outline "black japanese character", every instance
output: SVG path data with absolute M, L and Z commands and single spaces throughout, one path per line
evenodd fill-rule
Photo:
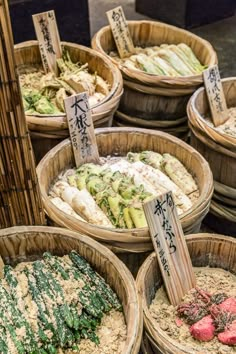
M 72 106 L 70 107 L 75 109 L 75 115 L 78 115 L 76 114 L 81 113 L 77 111 L 79 110 L 83 112 L 87 112 L 89 108 L 88 105 L 87 100 L 84 100 L 84 98 L 78 99 L 76 96 L 75 98 L 75 103 L 71 105 Z
M 166 201 L 161 202 L 157 200 L 156 201 L 155 209 L 154 213 L 156 216 L 156 213 L 159 217 L 161 215 L 163 216 L 165 211 L 167 210 L 163 207 L 165 205 Z
M 120 19 L 120 15 L 117 11 L 116 13 L 113 9 L 112 18 L 114 22 L 115 20 L 115 22 L 119 20 Z

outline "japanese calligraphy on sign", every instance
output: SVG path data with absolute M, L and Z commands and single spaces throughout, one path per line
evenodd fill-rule
M 170 302 L 174 305 L 176 305 L 180 303 L 183 296 L 191 289 L 195 286 L 195 277 L 192 269 L 191 260 L 188 251 L 179 219 L 177 213 L 172 194 L 172 192 L 168 192 L 144 204 L 144 209 L 148 224 L 153 244 L 164 281 Z
M 113 9 L 107 12 L 106 12 L 111 28 L 113 35 L 117 48 L 119 55 L 122 58 L 127 56 L 134 52 L 134 47 L 133 43 L 125 17 L 123 10 L 121 6 L 118 7 Z
M 203 72 L 205 87 L 210 107 L 212 117 L 214 125 L 217 126 L 222 124 L 228 119 L 228 115 L 226 102 L 222 86 L 218 65 L 214 65 Z
M 55 14 L 53 10 L 50 11 L 33 15 L 33 21 L 37 38 L 39 42 L 39 47 L 42 61 L 45 72 L 54 72 L 57 76 L 58 72 L 56 59 L 61 57 L 62 53 L 59 34 L 56 21 Z
M 87 93 L 84 92 L 80 94 L 68 97 L 64 101 L 71 141 L 73 149 L 76 165 L 78 168 L 82 163 L 92 162 L 99 163 L 99 156 L 96 141 L 93 124 L 91 113 L 89 106 Z

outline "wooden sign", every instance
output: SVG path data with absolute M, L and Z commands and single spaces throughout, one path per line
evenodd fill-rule
M 82 164 L 90 162 L 99 163 L 99 156 L 98 151 L 91 113 L 89 106 L 87 93 L 85 92 L 80 94 L 74 95 L 69 97 L 64 100 L 65 109 L 67 117 L 68 124 L 70 136 L 74 154 L 76 165 L 78 167 Z
M 203 71 L 203 75 L 205 87 L 210 107 L 213 122 L 216 127 L 226 122 L 228 118 L 228 112 L 225 98 L 221 81 L 220 73 L 219 72 L 218 65 L 215 65 Z
M 122 58 L 128 56 L 133 53 L 134 53 L 134 47 L 133 43 L 126 20 L 123 10 L 121 6 L 118 7 L 114 9 L 107 12 L 106 12 L 108 19 L 113 35 L 117 48 L 119 55 Z
M 179 220 L 173 199 L 172 192 L 168 192 L 144 204 L 144 210 L 149 227 L 150 233 L 161 271 L 167 293 L 171 304 L 175 306 L 179 304 L 184 295 L 191 289 L 195 287 L 196 283 L 191 261 L 181 225 Z
M 39 47 L 42 61 L 45 72 L 53 72 L 58 76 L 58 70 L 56 60 L 62 56 L 62 51 L 61 47 L 59 34 L 56 21 L 55 14 L 53 10 L 50 11 L 33 15 L 33 21 L 37 38 L 39 43 Z

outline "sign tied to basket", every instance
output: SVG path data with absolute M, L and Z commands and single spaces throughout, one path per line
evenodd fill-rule
M 62 52 L 59 33 L 56 20 L 55 14 L 53 10 L 41 13 L 33 15 L 33 21 L 37 38 L 39 43 L 39 47 L 42 61 L 44 69 L 46 73 L 50 72 L 54 72 L 57 77 L 58 71 L 57 64 L 56 60 L 62 56 Z
M 121 6 L 119 6 L 111 10 L 106 12 L 108 20 L 110 24 L 114 40 L 115 40 L 116 46 L 120 57 L 123 58 L 131 54 L 135 51 L 131 35 L 130 34 L 128 26 L 123 10 Z
M 211 113 L 213 122 L 216 127 L 226 122 L 228 118 L 228 111 L 226 103 L 225 95 L 224 95 L 219 69 L 217 64 L 203 71 L 203 75 L 205 87 L 207 95 Z
M 171 304 L 175 306 L 179 304 L 188 291 L 195 287 L 196 283 L 191 261 L 186 242 L 184 238 L 182 227 L 178 218 L 176 207 L 174 203 L 172 192 L 168 192 L 144 204 L 144 210 L 148 224 L 154 248 L 161 271 L 167 293 Z
M 74 154 L 75 159 L 76 167 L 78 167 L 82 164 L 91 162 L 95 163 L 99 163 L 99 155 L 96 140 L 93 123 L 90 107 L 89 108 L 88 96 L 86 92 L 78 94 L 69 97 L 64 100 L 65 109 L 67 117 L 68 124 L 70 136 Z

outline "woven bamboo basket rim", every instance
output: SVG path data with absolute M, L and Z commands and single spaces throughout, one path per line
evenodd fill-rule
M 45 132 L 34 131 L 30 131 L 30 134 L 31 138 L 35 138 L 35 139 L 39 138 L 52 139 L 65 139 L 67 138 L 69 134 L 68 131 L 64 131 L 66 132 L 62 134 L 60 134 L 57 132 Z
M 33 133 L 38 134 L 36 133 L 43 134 L 54 134 L 63 137 L 68 137 L 69 135 L 68 129 L 59 130 L 57 129 L 51 129 L 49 130 L 41 129 L 41 127 L 38 128 L 37 124 L 36 126 L 32 124 L 29 129 L 30 129 L 30 133 Z
M 28 128 L 30 129 L 30 136 L 36 138 L 43 138 L 60 139 L 64 139 L 68 137 L 69 133 L 68 129 L 62 129 L 64 130 L 57 129 L 53 130 L 43 129 L 45 128 L 41 125 L 28 124 Z M 93 122 L 95 127 L 105 126 L 109 125 L 110 126 L 112 124 L 113 112 L 107 112 L 107 115 L 104 119 L 101 119 L 97 121 Z M 108 116 L 109 113 L 110 113 L 110 116 Z
M 63 129 L 67 129 L 68 125 L 65 113 L 63 116 L 59 116 L 55 117 L 53 116 L 44 118 L 37 116 L 26 116 L 27 122 L 29 129 L 36 130 L 44 131 L 53 130 L 57 130 L 59 131 Z M 109 120 L 111 115 L 115 112 L 119 103 L 121 97 L 123 93 L 123 88 L 120 93 L 114 96 L 107 102 L 106 102 L 101 106 L 97 107 L 96 114 L 92 113 L 93 121 L 95 125 Z
M 210 206 L 210 201 L 206 201 L 206 202 L 202 204 L 202 209 L 198 208 L 192 213 L 187 216 L 186 215 L 185 222 L 190 223 L 194 222 L 194 221 L 196 218 L 199 219 L 203 216 L 203 217 L 208 213 Z M 211 191 L 211 195 L 213 195 L 213 188 Z
M 146 126 L 138 125 L 137 123 L 133 122 L 134 123 L 128 122 L 126 122 L 116 111 L 116 113 L 113 120 L 113 126 L 122 127 L 132 127 L 136 128 L 136 127 L 140 128 L 151 129 L 155 129 L 159 130 L 168 134 L 170 134 L 179 138 L 186 135 L 188 136 L 189 130 L 188 125 L 185 125 L 185 124 L 175 127 L 166 128 L 162 127 Z
M 236 139 L 232 137 L 232 139 L 227 139 L 227 136 L 231 138 L 229 135 L 225 134 L 224 135 L 226 135 L 222 138 L 220 138 L 220 135 L 222 135 L 215 131 L 214 128 L 210 127 L 209 125 L 202 122 L 199 122 L 196 118 L 195 114 L 193 112 L 191 107 L 189 108 L 188 106 L 187 111 L 187 113 L 189 120 L 193 127 L 199 131 L 202 135 L 204 134 L 209 139 L 213 142 L 224 148 L 229 149 L 229 151 L 236 152 Z M 231 141 L 234 139 L 235 143 Z
M 198 90 L 199 85 L 194 88 L 172 88 L 172 86 L 170 91 L 170 87 L 160 87 L 146 86 L 139 83 L 133 81 L 129 81 L 128 79 L 123 78 L 124 86 L 134 90 L 142 93 L 154 95 L 158 95 L 170 97 L 177 97 L 187 95 L 191 95 L 197 88 Z
M 227 206 L 221 202 L 214 200 L 212 200 L 211 203 L 210 210 L 211 212 L 214 211 L 215 215 L 219 216 L 232 222 L 236 223 L 236 207 L 230 206 L 232 207 Z
M 196 35 L 193 34 L 187 31 L 174 26 L 155 21 L 127 21 L 131 34 L 135 46 L 144 31 L 140 29 L 148 26 L 148 30 L 146 28 L 145 34 L 152 36 L 155 29 L 160 33 L 163 34 L 164 39 L 162 43 L 156 42 L 152 39 L 152 43 L 147 44 L 158 45 L 164 43 L 169 43 L 168 38 L 171 35 L 177 38 L 179 36 L 181 37 L 181 41 L 191 46 L 194 52 L 196 52 L 193 47 L 197 46 L 204 47 L 208 54 L 208 59 L 201 63 L 204 65 L 211 66 L 217 63 L 217 57 L 215 52 L 210 43 Z M 159 76 L 145 73 L 140 71 L 129 69 L 118 63 L 112 58 L 109 59 L 118 66 L 125 78 L 131 79 L 146 85 L 170 87 L 190 87 L 202 84 L 203 80 L 202 74 L 183 77 L 177 77 Z M 108 56 L 101 44 L 101 39 L 108 31 L 111 37 L 111 31 L 110 26 L 105 26 L 98 31 L 94 36 L 92 40 L 92 47 L 102 53 Z M 151 42 L 150 38 L 147 39 Z M 179 39 L 178 43 L 180 43 Z
M 157 129 L 172 135 L 184 141 L 187 141 L 189 134 L 189 130 L 186 130 L 186 132 L 181 132 L 169 131 L 165 131 L 165 129 L 161 128 L 155 128 Z M 141 128 L 141 127 L 134 124 L 133 126 L 131 123 L 126 123 L 119 119 L 118 120 L 116 116 L 114 116 L 113 122 L 112 126 L 115 127 L 121 128 L 132 127 L 136 128 L 137 127 Z M 150 128 L 148 129 L 155 129 L 154 127 Z M 145 126 L 144 128 L 146 128 Z
M 156 259 L 156 254 L 154 251 L 144 262 L 140 268 L 137 276 L 136 281 L 138 291 L 142 304 L 144 319 L 144 329 L 146 334 L 148 334 L 150 339 L 152 339 L 158 349 L 160 345 L 163 349 L 163 353 L 170 353 L 174 354 L 185 353 L 193 353 L 193 349 L 185 344 L 181 344 L 177 342 L 172 338 L 167 335 L 166 332 L 161 329 L 158 323 L 151 315 L 145 294 L 146 292 L 146 286 L 145 282 L 146 274 L 150 274 L 151 266 Z M 203 242 L 208 245 L 207 248 L 210 253 L 210 245 L 213 244 L 218 243 L 222 246 L 219 250 L 224 249 L 222 242 L 227 244 L 226 250 L 229 250 L 229 257 L 232 261 L 228 263 L 233 264 L 233 256 L 235 259 L 235 251 L 233 251 L 231 245 L 236 243 L 236 239 L 232 237 L 219 234 L 209 233 L 199 233 L 197 234 L 192 234 L 185 236 L 186 241 L 190 243 L 193 249 L 195 243 Z M 217 246 L 215 253 L 219 248 Z
M 65 151 L 71 148 L 71 143 L 68 138 L 59 144 L 46 154 L 37 167 L 37 171 L 44 207 L 50 218 L 56 222 L 61 226 L 85 232 L 85 229 L 87 235 L 94 237 L 101 242 L 110 243 L 117 248 L 121 246 L 127 249 L 133 244 L 133 249 L 145 251 L 153 248 L 149 235 L 148 228 L 132 229 L 114 229 L 102 227 L 77 220 L 73 217 L 66 214 L 58 209 L 49 199 L 47 187 L 45 187 L 45 174 L 48 168 L 52 168 L 50 161 L 56 161 L 58 157 L 59 152 Z M 204 158 L 195 150 L 187 144 L 180 140 L 163 132 L 136 128 L 100 128 L 95 130 L 95 134 L 103 138 L 107 137 L 111 144 L 112 134 L 115 138 L 119 134 L 125 134 L 131 138 L 140 135 L 147 135 L 156 139 L 168 142 L 182 148 L 183 153 L 189 154 L 193 159 L 197 161 L 201 169 L 201 177 L 205 182 L 200 192 L 200 196 L 190 209 L 180 216 L 183 228 L 188 226 L 188 220 L 196 222 L 195 218 L 199 217 L 208 207 L 213 191 L 213 178 L 208 164 Z M 65 168 L 60 161 L 61 170 Z
M 115 111 L 120 99 L 123 92 L 123 79 L 121 74 L 118 68 L 114 65 L 103 55 L 92 49 L 75 43 L 61 41 L 62 47 L 69 47 L 74 48 L 80 51 L 84 52 L 92 57 L 100 59 L 103 63 L 106 68 L 111 72 L 113 77 L 113 82 L 109 94 L 102 100 L 94 106 L 91 106 L 92 116 L 95 121 L 99 119 L 99 115 L 103 116 L 109 112 L 113 110 Z M 55 128 L 57 122 L 58 123 L 57 127 L 60 129 L 63 121 L 63 129 L 65 123 L 67 128 L 66 114 L 62 113 L 53 115 L 43 114 L 27 115 L 26 118 L 28 123 L 50 126 L 50 120 L 52 120 L 52 124 Z M 15 53 L 19 52 L 23 49 L 28 49 L 32 47 L 38 47 L 38 41 L 33 40 L 20 43 L 14 46 Z
M 18 258 L 21 262 L 23 257 L 30 256 L 34 252 L 33 256 L 41 254 L 48 249 L 59 248 L 61 240 L 66 239 L 68 249 L 72 250 L 77 246 L 77 251 L 84 246 L 87 247 L 85 257 L 96 269 L 96 254 L 101 255 L 102 263 L 98 266 L 103 267 L 107 264 L 112 264 L 117 276 L 119 276 L 121 282 L 127 298 L 123 299 L 124 311 L 124 316 L 126 317 L 127 331 L 127 337 L 125 346 L 121 354 L 138 354 L 141 342 L 142 332 L 142 310 L 140 304 L 134 279 L 124 263 L 117 258 L 109 249 L 88 237 L 77 232 L 71 231 L 65 229 L 43 226 L 18 226 L 0 230 L 0 243 L 3 242 L 8 254 L 14 259 Z M 62 247 L 59 251 L 64 254 L 65 251 Z M 4 258 L 3 250 L 1 248 L 1 256 Z M 32 241 L 36 244 L 32 248 Z M 55 238 L 58 242 L 53 243 Z M 9 262 L 9 255 L 7 259 Z M 46 245 L 48 239 L 48 245 Z
M 151 352 L 146 354 L 165 354 L 160 348 L 152 337 L 147 333 L 145 334 L 149 345 L 148 347 L 148 351 L 150 348 L 151 350 Z M 151 348 L 150 347 L 151 344 Z
M 167 121 L 163 120 L 158 120 L 158 116 L 156 120 L 147 120 L 132 116 L 129 115 L 117 110 L 115 114 L 118 117 L 123 121 L 126 122 L 133 124 L 136 126 L 138 126 L 150 128 L 170 128 L 171 130 L 171 127 L 176 128 L 182 124 L 186 123 L 188 119 L 186 115 L 186 117 L 182 117 L 172 121 L 170 120 Z
M 227 197 L 231 199 L 236 200 L 236 189 L 228 186 L 217 181 L 214 181 L 214 188 L 217 193 Z
M 123 119 L 122 119 L 116 114 L 113 120 L 114 124 L 113 126 L 122 127 L 132 127 L 137 128 L 135 127 L 150 129 L 157 129 L 168 134 L 178 137 L 182 136 L 182 134 L 188 134 L 189 130 L 188 126 L 184 125 L 176 127 L 166 128 L 150 126 L 151 127 L 139 125 L 135 123 L 131 123 L 123 121 Z
M 143 354 L 154 354 L 153 350 L 150 345 L 150 343 L 153 344 L 153 341 L 149 335 L 144 331 L 141 345 L 142 353 Z M 160 349 L 159 347 L 159 353 L 162 353 Z
M 191 131 L 201 142 L 215 151 L 230 157 L 236 158 L 236 151 L 232 151 L 210 139 L 211 138 L 198 129 L 196 129 L 192 124 L 190 120 L 189 122 L 189 126 Z
M 210 126 L 205 119 L 198 110 L 196 106 L 197 101 L 199 98 L 199 96 L 206 98 L 205 92 L 206 92 L 205 88 L 201 87 L 194 93 L 190 99 L 188 104 L 187 111 L 191 124 L 198 129 L 208 136 L 214 141 L 227 148 L 233 151 L 236 151 L 236 137 L 231 136 L 223 132 L 217 130 L 214 126 Z M 223 90 L 224 88 L 224 84 L 232 81 L 236 83 L 236 77 L 232 77 L 228 78 L 222 79 Z M 227 92 L 225 92 L 226 101 L 227 103 Z
M 219 194 L 215 191 L 214 190 L 213 198 L 216 202 L 221 203 L 222 203 L 227 206 L 230 207 L 234 207 L 235 209 L 236 205 L 236 200 L 231 198 L 225 197 L 224 195 L 220 194 Z

